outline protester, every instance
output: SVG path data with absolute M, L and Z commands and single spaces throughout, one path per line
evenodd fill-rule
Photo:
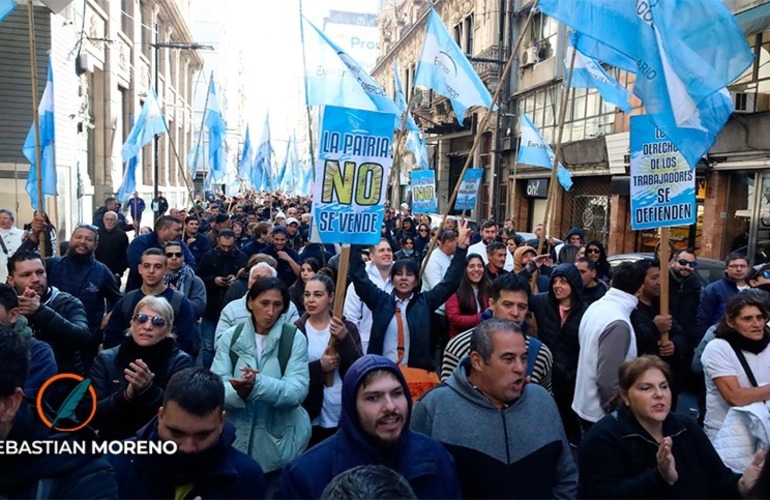
M 300 271 L 301 258 L 297 252 L 292 249 L 287 247 L 287 231 L 285 227 L 277 226 L 271 231 L 271 243 L 262 249 L 261 253 L 269 255 L 276 259 L 278 263 L 277 269 L 279 278 L 289 287 L 295 282 Z
M 34 211 L 32 222 L 24 225 L 24 238 L 20 249 L 27 251 L 38 251 L 41 236 L 45 241 L 44 249 L 46 257 L 58 255 L 58 247 L 56 229 L 51 222 L 47 214 L 38 211 Z
M 184 240 L 189 250 L 192 254 L 194 256 L 195 262 L 200 262 L 204 255 L 211 250 L 211 245 L 207 237 L 200 232 L 200 221 L 198 217 L 193 215 L 194 216 L 187 216 L 184 220 Z
M 491 282 L 486 275 L 482 258 L 476 254 L 469 254 L 466 258 L 465 272 L 456 293 L 446 302 L 446 310 L 449 327 L 449 339 L 453 338 L 459 333 L 475 327 L 480 323 L 482 313 L 489 308 L 488 303 L 488 292 Z
M 200 277 L 196 276 L 194 270 L 189 266 L 184 263 L 184 254 L 180 243 L 176 241 L 164 243 L 163 250 L 167 258 L 166 273 L 163 279 L 167 286 L 183 294 L 188 300 L 192 307 L 195 320 L 198 321 L 203 315 L 206 308 L 207 298 L 205 285 Z
M 603 296 L 607 292 L 608 286 L 603 281 L 599 281 L 596 277 L 597 273 L 596 265 L 594 261 L 586 257 L 578 257 L 575 262 L 575 266 L 580 273 L 583 285 L 583 289 L 581 297 L 586 306 L 590 305 Z
M 47 342 L 53 350 L 59 371 L 83 375 L 87 374 L 98 348 L 98 336 L 89 328 L 86 312 L 81 302 L 75 297 L 48 284 L 46 271 L 41 257 L 36 253 L 19 250 L 10 259 L 8 265 L 8 284 L 14 288 L 18 296 L 19 304 L 19 313 L 25 316 L 36 339 Z
M 293 304 L 295 305 L 300 316 L 305 312 L 304 300 L 305 296 L 305 287 L 308 281 L 317 273 L 320 268 L 319 262 L 313 258 L 308 258 L 301 263 L 300 270 L 299 279 L 289 287 L 289 293 Z
M 129 267 L 129 274 L 125 288 L 126 293 L 141 286 L 142 280 L 139 271 L 139 267 L 142 255 L 148 249 L 152 248 L 161 249 L 166 242 L 171 241 L 179 241 L 181 237 L 182 225 L 176 218 L 169 216 L 161 216 L 155 221 L 154 231 L 148 234 L 144 234 L 137 237 L 132 240 L 127 250 L 127 255 Z M 197 262 L 186 245 L 182 242 L 182 250 L 184 254 L 186 264 L 196 270 Z
M 436 441 L 409 428 L 413 402 L 400 369 L 391 361 L 379 355 L 367 355 L 358 359 L 346 373 L 342 389 L 342 413 L 339 432 L 301 455 L 288 466 L 283 474 L 279 490 L 282 498 L 320 498 L 324 490 L 337 475 L 361 465 L 384 465 L 404 476 L 418 498 L 460 498 L 461 492 L 456 469 L 451 455 Z
M 296 323 L 297 328 L 308 338 L 308 353 L 310 380 L 308 394 L 303 404 L 308 413 L 313 426 L 309 448 L 337 432 L 341 409 L 342 380 L 350 366 L 362 355 L 359 335 L 357 329 L 352 323 L 331 316 L 331 311 L 335 297 L 335 286 L 331 279 L 321 274 L 309 279 L 304 292 L 304 300 L 307 311 Z M 330 386 L 326 383 L 331 372 L 332 382 Z M 333 346 L 335 354 L 331 354 L 328 349 Z
M 0 497 L 5 498 L 68 498 L 95 499 L 118 498 L 114 471 L 107 461 L 100 456 L 89 453 L 60 455 L 29 453 L 0 453 Z M 75 443 L 92 440 L 96 437 L 88 427 L 72 432 L 59 432 L 51 429 L 41 419 L 33 407 L 23 402 L 23 393 L 29 366 L 27 346 L 24 340 L 7 326 L 0 324 L 0 406 L 0 441 L 7 445 L 13 442 L 20 444 L 44 439 L 58 442 L 62 447 L 66 443 L 74 449 Z M 45 417 L 53 420 L 53 414 Z
M 671 373 L 668 365 L 655 356 L 646 355 L 623 362 L 619 368 L 619 393 L 624 405 L 599 421 L 588 433 L 580 448 L 580 492 L 582 498 L 736 498 L 747 493 L 755 485 L 765 453 L 760 451 L 743 476 L 732 472 L 724 465 L 701 428 L 692 420 L 672 412 L 670 387 Z
M 415 247 L 415 251 L 424 257 L 426 255 L 430 242 L 430 224 L 426 223 L 420 223 L 417 229 L 417 233 L 414 239 Z
M 224 307 L 233 301 L 241 298 L 246 295 L 249 289 L 249 278 L 251 269 L 258 263 L 262 262 L 266 263 L 275 270 L 277 267 L 277 262 L 273 257 L 263 254 L 255 254 L 250 257 L 245 267 L 240 269 L 237 274 L 235 280 L 226 291 L 221 304 Z
M 254 460 L 234 447 L 235 431 L 233 424 L 225 420 L 224 389 L 222 379 L 206 369 L 198 367 L 177 371 L 168 381 L 157 417 L 132 439 L 154 442 L 174 441 L 178 450 L 172 457 L 160 454 L 148 455 L 114 455 L 109 458 L 117 473 L 119 498 L 264 498 L 264 478 L 262 470 Z
M 465 356 L 446 383 L 427 394 L 415 405 L 411 428 L 436 439 L 448 449 L 455 459 L 463 492 L 466 498 L 574 498 L 577 491 L 577 471 L 556 405 L 546 390 L 534 384 L 528 385 L 526 379 L 528 353 L 524 336 L 520 327 L 511 321 L 490 319 L 475 329 L 471 339 L 470 356 Z M 526 428 L 527 432 L 516 431 Z
M 194 364 L 192 359 L 178 348 L 171 332 L 175 311 L 163 297 L 146 296 L 139 301 L 134 310 L 130 327 L 119 346 L 100 352 L 91 368 L 90 377 L 98 399 L 94 425 L 103 440 L 128 439 L 152 419 L 161 403 L 166 385 L 173 374 Z
M 107 266 L 107 267 L 114 275 L 117 283 L 120 283 L 123 274 L 128 267 L 128 263 L 126 254 L 129 243 L 126 233 L 118 227 L 118 217 L 116 213 L 111 211 L 105 213 L 103 217 L 103 227 L 99 228 L 97 235 L 98 243 L 94 252 L 95 259 Z
M 143 213 L 146 207 L 146 204 L 143 198 L 139 197 L 138 192 L 134 192 L 132 196 L 126 202 L 128 212 L 131 216 L 133 224 L 132 225 L 134 231 L 141 227 L 141 222 Z
M 612 273 L 611 267 L 608 260 L 606 251 L 602 243 L 597 240 L 590 240 L 585 245 L 585 256 L 592 260 L 596 264 L 597 274 L 597 279 L 609 286 Z
M 0 283 L 5 283 L 7 278 L 7 261 L 21 246 L 24 234 L 22 230 L 14 226 L 15 217 L 12 211 L 7 209 L 0 209 Z
M 725 272 L 723 277 L 719 280 L 711 283 L 702 289 L 698 311 L 695 319 L 696 325 L 696 341 L 700 341 L 708 328 L 719 321 L 725 315 L 725 307 L 728 299 L 735 295 L 740 291 L 750 287 L 746 281 L 749 271 L 748 260 L 744 254 L 732 253 L 725 260 Z
M 247 306 L 251 313 L 251 319 L 224 332 L 218 340 L 212 371 L 224 379 L 226 388 L 225 405 L 228 419 L 236 425 L 235 447 L 254 458 L 265 471 L 268 490 L 276 482 L 282 468 L 305 449 L 311 434 L 310 419 L 301 404 L 307 396 L 309 381 L 307 339 L 290 323 L 285 322 L 285 313 L 290 303 L 286 285 L 277 278 L 261 278 L 249 289 Z
M 417 499 L 417 497 L 409 484 L 403 476 L 392 469 L 382 465 L 366 465 L 352 468 L 334 477 L 321 494 L 321 500 L 372 499 L 393 499 L 408 500 Z

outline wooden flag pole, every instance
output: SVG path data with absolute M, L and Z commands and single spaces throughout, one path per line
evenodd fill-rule
M 34 29 L 34 13 L 33 0 L 28 0 L 28 17 L 29 39 L 30 61 L 32 96 L 33 124 L 35 135 L 35 145 L 37 201 L 38 208 L 37 210 L 45 219 L 45 212 L 43 186 L 42 171 L 42 165 L 41 142 L 38 105 L 39 99 L 37 86 L 38 82 L 36 62 L 36 41 Z M 45 239 L 47 237 L 45 228 L 38 237 L 39 252 L 42 258 L 46 257 Z
M 661 279 L 660 302 L 659 307 L 661 316 L 665 316 L 669 315 L 669 265 L 670 257 L 669 253 L 670 227 L 662 227 L 659 252 Z M 669 332 L 661 333 L 660 341 L 666 344 L 669 340 Z
M 538 1 L 536 0 L 531 7 L 529 14 L 522 28 L 516 43 L 507 61 L 502 73 L 494 95 L 491 102 L 478 126 L 476 135 L 473 142 L 452 194 L 448 201 L 438 225 L 438 229 L 431 239 L 425 259 L 423 261 L 420 276 L 423 274 L 427 263 L 434 249 L 445 220 L 456 199 L 458 192 L 466 171 L 470 165 L 481 138 L 493 113 L 493 109 L 499 100 L 504 87 L 510 74 L 511 69 L 532 19 L 537 6 Z
M 349 266 L 351 244 L 343 244 L 341 250 L 335 290 L 336 290 L 333 312 L 333 316 L 342 320 L 345 300 L 345 288 Z M 331 356 L 337 355 L 336 344 L 336 338 L 330 335 L 329 342 L 325 353 Z M 334 371 L 325 372 L 325 385 L 329 387 L 333 386 L 334 378 Z

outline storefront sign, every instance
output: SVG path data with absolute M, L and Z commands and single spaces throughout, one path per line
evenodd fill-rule
M 527 184 L 526 193 L 528 197 L 537 198 L 547 198 L 548 194 L 548 185 L 549 179 L 528 179 Z

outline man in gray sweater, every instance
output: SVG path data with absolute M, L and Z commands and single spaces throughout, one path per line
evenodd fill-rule
M 463 493 L 466 498 L 576 498 L 578 473 L 555 403 L 548 392 L 540 386 L 527 383 L 527 350 L 524 336 L 519 326 L 508 320 L 490 319 L 481 324 L 472 333 L 470 355 L 463 358 L 447 381 L 426 394 L 414 407 L 411 424 L 413 430 L 429 435 L 443 444 L 455 458 Z

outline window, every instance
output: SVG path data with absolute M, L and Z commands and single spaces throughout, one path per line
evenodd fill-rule
M 464 23 L 465 45 L 463 48 L 465 53 L 471 55 L 473 54 L 473 29 L 474 15 L 470 14 L 469 16 L 465 18 Z
M 458 46 L 462 47 L 463 38 L 462 35 L 462 26 L 463 25 L 459 24 L 454 27 L 453 31 L 454 39 Z
M 542 61 L 555 55 L 555 49 L 557 41 L 558 26 L 558 22 L 554 19 L 540 13 L 534 15 L 530 31 L 530 38 L 529 42 L 531 46 L 537 47 L 538 59 Z

